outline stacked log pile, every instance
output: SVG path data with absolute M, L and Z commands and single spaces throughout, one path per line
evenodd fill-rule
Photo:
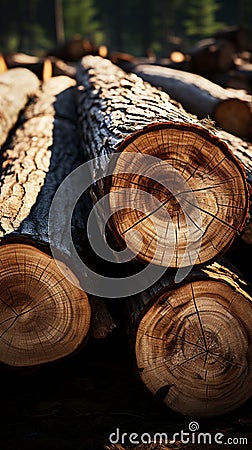
M 22 53 L 14 53 L 2 57 L 3 65 L 2 72 L 8 69 L 19 68 L 25 68 L 31 71 L 42 81 L 46 81 L 53 76 L 65 75 L 70 77 L 75 78 L 76 69 L 74 65 L 64 61 L 54 56 L 49 56 L 41 58 L 34 56 L 29 55 Z M 0 67 L 0 74 L 1 72 L 1 65 Z
M 143 168 L 124 157 L 124 153 L 129 153 L 153 156 L 167 162 L 167 167 L 158 167 L 160 180 L 170 176 L 173 169 L 188 181 L 187 189 L 191 189 L 197 198 L 198 206 L 189 205 L 199 209 L 202 215 L 202 246 L 195 264 L 205 263 L 215 258 L 229 246 L 237 233 L 243 228 L 247 216 L 248 198 L 247 189 L 243 169 L 227 146 L 203 127 L 199 121 L 174 105 L 166 94 L 150 86 L 134 75 L 128 75 L 107 60 L 91 56 L 83 59 L 77 75 L 82 135 L 88 159 L 118 151 L 123 155 L 117 160 L 121 172 L 128 171 L 131 163 L 132 174 L 122 176 L 114 174 L 107 182 L 100 182 L 93 195 L 96 199 L 119 188 L 124 189 L 123 197 L 117 201 L 124 205 L 124 211 L 115 212 L 109 224 L 115 239 L 119 245 L 125 244 L 125 235 L 128 230 L 137 229 L 143 237 L 142 247 L 137 257 L 142 260 L 166 266 L 171 257 L 167 243 L 168 230 L 166 212 L 171 216 L 176 236 L 175 249 L 170 266 L 179 267 L 183 261 L 183 265 L 189 265 L 194 255 L 194 247 L 185 257 L 184 252 L 186 244 L 186 223 L 183 210 L 193 199 L 179 200 L 184 185 L 171 186 L 175 193 L 169 192 L 169 186 L 163 189 L 150 178 L 148 164 Z M 151 192 L 160 203 L 156 212 L 153 204 L 145 205 L 145 215 L 136 213 L 132 207 L 131 186 Z M 132 251 L 139 246 L 135 234 L 127 238 L 127 244 Z M 159 236 L 156 235 L 155 220 L 159 221 Z M 229 206 L 235 214 L 227 214 Z M 158 240 L 160 249 L 155 253 Z M 130 195 L 127 199 L 127 188 Z M 218 196 L 214 195 L 218 189 Z
M 209 116 L 214 119 L 216 125 L 226 131 L 241 137 L 251 137 L 252 129 L 252 97 L 243 91 L 237 90 L 238 91 L 225 89 L 198 75 L 191 73 L 163 67 L 155 65 L 138 65 L 134 68 L 134 72 L 155 86 L 160 87 L 173 98 L 181 103 L 186 110 L 194 114 L 201 119 Z
M 6 79 L 18 70 L 36 80 L 34 88 L 27 91 L 20 86 L 15 113 L 5 111 L 10 124 L 3 138 L 0 208 L 1 311 L 0 338 L 0 362 L 15 367 L 34 366 L 60 359 L 74 352 L 84 344 L 90 331 L 91 315 L 90 297 L 81 289 L 82 283 L 71 270 L 71 247 L 65 237 L 65 211 L 62 205 L 57 206 L 60 213 L 52 235 L 48 231 L 49 211 L 58 188 L 66 177 L 85 160 L 93 159 L 94 179 L 100 179 L 92 185 L 91 194 L 94 205 L 108 194 L 108 211 L 99 210 L 99 220 L 105 223 L 108 240 L 119 253 L 127 247 L 136 266 L 141 270 L 150 264 L 167 272 L 153 285 L 139 291 L 123 302 L 122 321 L 126 323 L 132 343 L 139 375 L 149 390 L 173 410 L 189 415 L 210 416 L 230 411 L 239 406 L 250 397 L 252 391 L 251 352 L 252 299 L 249 284 L 224 262 L 215 262 L 230 248 L 236 237 L 242 233 L 248 220 L 251 176 L 251 146 L 248 142 L 209 125 L 206 116 L 212 115 L 216 121 L 228 110 L 228 126 L 220 122 L 221 127 L 242 137 L 250 136 L 251 119 L 250 98 L 243 93 L 232 93 L 188 73 L 176 73 L 166 92 L 159 89 L 162 69 L 152 66 L 158 80 L 154 87 L 135 74 L 125 72 L 108 60 L 88 54 L 77 66 L 76 79 L 63 76 L 49 79 L 39 89 L 39 81 L 27 68 L 7 70 L 3 75 Z M 71 221 L 73 241 L 82 258 L 87 251 L 89 260 L 93 258 L 91 247 L 87 247 L 87 218 L 92 207 L 85 195 L 77 204 Z M 95 314 L 94 337 L 103 337 L 114 327 L 103 304 L 96 298 L 92 303 L 100 312 Z M 64 275 L 51 253 L 51 245 L 69 259 L 68 278 Z M 50 69 L 45 76 L 42 65 L 38 74 L 43 81 L 50 76 Z M 109 265 L 101 264 L 101 270 L 109 272 Z M 185 276 L 178 280 L 177 275 L 182 268 Z M 192 89 L 196 94 L 196 101 L 192 101 Z M 238 125 L 238 110 L 243 118 Z M 2 99 L 11 95 L 3 91 Z M 111 163 L 111 154 L 117 157 Z M 122 267 L 120 277 L 126 273 Z M 25 107 L 18 121 L 18 114 Z M 26 92 L 20 101 L 21 92 Z
M 175 268 L 189 265 L 193 260 L 195 249 L 191 241 L 191 249 L 186 252 L 187 226 L 185 215 L 195 224 L 195 211 L 200 210 L 202 239 L 198 257 L 194 263 L 194 269 L 179 285 L 170 271 L 156 284 L 141 294 L 132 297 L 125 302 L 124 316 L 133 339 L 136 362 L 141 379 L 156 397 L 162 400 L 171 408 L 184 414 L 203 416 L 218 415 L 236 408 L 252 395 L 251 364 L 251 338 L 252 301 L 250 287 L 232 271 L 218 264 L 205 266 L 229 247 L 234 237 L 244 229 L 248 211 L 248 193 L 245 171 L 231 150 L 247 162 L 248 173 L 251 165 L 248 153 L 237 147 L 226 132 L 225 140 L 227 144 L 195 117 L 187 113 L 170 99 L 168 95 L 144 82 L 138 77 L 124 72 L 110 62 L 96 57 L 86 56 L 77 70 L 79 114 L 86 158 L 104 157 L 101 162 L 97 159 L 95 170 L 106 175 L 106 158 L 115 152 L 119 155 L 111 176 L 98 182 L 93 188 L 92 197 L 95 202 L 105 195 L 118 191 L 117 199 L 110 202 L 112 217 L 108 225 L 109 231 L 119 248 L 124 249 L 126 244 L 139 261 L 164 266 Z M 175 171 L 182 175 L 197 198 L 196 204 L 187 199 L 188 189 L 178 183 L 174 195 Z M 143 190 L 159 201 L 159 206 L 153 201 L 145 202 L 143 207 L 137 200 L 137 190 Z M 172 220 L 176 238 L 172 256 L 169 252 L 172 238 L 167 220 L 167 211 Z M 149 165 L 144 163 L 144 156 L 155 156 L 160 162 Z M 164 160 L 173 168 L 172 175 L 165 167 Z M 193 243 L 200 238 L 194 227 Z M 164 179 L 172 180 L 173 184 L 164 187 Z M 125 237 L 130 230 L 137 230 L 137 234 Z M 141 167 L 137 162 L 139 154 L 143 156 Z M 136 190 L 136 195 L 132 197 L 131 189 Z M 158 222 L 159 236 L 154 225 Z M 159 176 L 155 176 L 156 164 Z M 138 243 L 139 233 L 143 239 Z M 185 209 L 189 202 L 190 210 Z

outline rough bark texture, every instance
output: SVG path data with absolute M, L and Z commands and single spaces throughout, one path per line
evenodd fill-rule
M 246 140 L 244 140 L 225 131 L 221 130 L 216 130 L 215 131 L 213 127 L 213 132 L 222 140 L 227 143 L 228 146 L 232 151 L 237 158 L 244 166 L 246 170 L 248 184 L 252 184 L 252 143 Z
M 246 95 L 243 91 L 228 90 L 221 87 L 198 75 L 190 73 L 154 65 L 139 65 L 134 68 L 134 72 L 153 85 L 161 88 L 173 98 L 181 103 L 187 111 L 194 114 L 200 119 L 209 116 L 213 118 L 218 126 L 235 135 L 246 137 L 251 134 L 252 124 L 252 116 L 250 106 L 252 100 L 250 95 Z
M 107 337 L 113 330 L 116 326 L 114 321 L 104 302 L 101 298 L 95 297 L 97 298 L 93 298 L 93 309 L 92 332 L 92 336 L 96 339 L 103 339 Z
M 211 76 L 211 81 L 212 81 L 220 86 L 224 88 L 240 90 L 244 90 L 247 94 L 251 95 L 252 91 L 252 86 L 249 80 L 246 75 L 239 71 L 240 70 L 235 69 L 225 73 L 217 73 Z
M 78 36 L 73 37 L 54 48 L 47 53 L 48 56 L 54 56 L 64 61 L 75 62 L 79 61 L 84 55 L 91 54 L 95 54 L 98 50 L 96 46 L 88 39 L 83 39 Z
M 128 75 L 109 61 L 90 56 L 83 58 L 77 73 L 79 112 L 82 129 L 82 139 L 88 159 L 100 156 L 106 157 L 103 161 L 94 161 L 94 172 L 105 174 L 109 155 L 117 151 L 121 154 L 116 166 L 120 173 L 129 172 L 123 175 L 113 175 L 109 180 L 98 182 L 93 193 L 94 201 L 109 192 L 113 194 L 119 188 L 124 188 L 123 194 L 116 199 L 110 199 L 110 209 L 117 209 L 108 223 L 114 237 L 121 246 L 125 245 L 125 236 L 128 230 L 138 230 L 142 237 L 141 242 L 137 234 L 127 235 L 127 246 L 142 260 L 165 266 L 177 267 L 181 265 L 190 265 L 195 255 L 195 248 L 185 252 L 188 230 L 185 217 L 195 226 L 193 241 L 198 243 L 196 235 L 200 228 L 203 232 L 202 245 L 195 264 L 205 263 L 215 257 L 231 243 L 236 234 L 243 228 L 247 214 L 248 196 L 243 170 L 226 145 L 216 138 L 195 118 L 176 106 L 166 94 L 144 82 L 134 74 Z M 169 163 L 169 169 L 144 162 L 137 162 L 136 154 L 146 156 L 151 155 Z M 186 197 L 188 186 L 176 190 L 176 174 L 182 177 L 196 197 L 198 206 Z M 141 191 L 148 192 L 153 196 L 153 203 L 139 198 Z M 172 219 L 175 235 L 171 236 L 167 223 L 167 212 Z M 195 216 L 199 211 L 202 221 L 201 227 L 195 225 Z M 164 187 L 163 180 L 172 178 L 172 186 Z M 191 212 L 185 209 L 189 201 Z M 171 243 L 175 241 L 174 253 Z M 158 199 L 160 207 L 155 207 Z M 158 181 L 152 180 L 155 174 Z M 172 192 L 175 188 L 176 196 Z
M 1 234 L 0 257 L 2 265 L 0 283 L 2 295 L 0 305 L 1 314 L 0 335 L 0 348 L 1 362 L 13 366 L 32 366 L 56 360 L 73 352 L 85 342 L 90 326 L 91 312 L 87 296 L 79 287 L 79 282 L 69 268 L 65 268 L 69 277 L 64 276 L 50 253 L 49 243 L 62 252 L 69 254 L 68 242 L 65 238 L 65 211 L 62 205 L 58 205 L 61 215 L 52 235 L 48 236 L 48 220 L 50 207 L 57 189 L 68 174 L 82 163 L 83 159 L 79 150 L 75 104 L 74 99 L 74 81 L 66 77 L 55 78 L 48 81 L 26 109 L 14 135 L 4 150 L 1 179 L 0 216 Z M 72 236 L 77 249 L 81 247 L 85 234 L 85 227 L 89 204 L 85 201 L 78 203 L 72 222 Z
M 29 98 L 34 95 L 39 87 L 39 80 L 34 74 L 26 69 L 13 69 L 0 74 L 0 96 L 1 100 L 0 109 L 0 148 L 7 139 L 8 134 L 17 121 L 19 113 L 25 106 Z
M 219 39 L 225 39 L 231 41 L 235 46 L 238 51 L 245 50 L 248 48 L 249 42 L 249 30 L 245 28 L 238 26 L 230 26 L 225 29 L 220 31 L 216 33 L 216 38 Z
M 130 334 L 134 342 L 137 365 L 141 379 L 154 395 L 172 409 L 183 414 L 195 416 L 212 416 L 226 413 L 238 407 L 250 397 L 252 392 L 251 345 L 252 298 L 249 286 L 234 273 L 225 267 L 216 263 L 200 271 L 191 272 L 188 278 L 180 285 L 175 284 L 172 276 L 163 277 L 156 285 L 136 298 L 129 299 L 126 305 Z
M 77 119 L 74 98 L 74 89 L 75 81 L 65 77 L 59 77 L 50 80 L 44 84 L 40 92 L 26 109 L 21 119 L 21 123 L 11 141 L 3 150 L 3 161 L 1 179 L 1 186 L 0 209 L 1 238 L 6 238 L 7 235 L 13 234 L 22 236 L 26 235 L 39 242 L 49 244 L 48 229 L 48 218 L 50 206 L 57 189 L 66 176 L 84 161 L 78 146 L 78 136 L 76 123 Z M 86 204 L 86 213 L 75 215 L 72 226 L 77 239 L 77 233 L 81 235 L 84 229 L 89 205 Z M 56 245 L 64 250 L 65 246 L 63 234 L 59 232 Z
M 247 180 L 251 187 L 252 183 L 252 143 L 248 142 L 230 134 L 223 131 L 218 131 L 216 134 L 224 141 L 226 142 L 234 154 L 240 161 L 244 166 L 246 170 Z M 250 209 L 249 219 L 247 224 L 241 235 L 242 240 L 248 244 L 252 246 L 252 206 L 251 199 L 252 191 L 250 186 Z

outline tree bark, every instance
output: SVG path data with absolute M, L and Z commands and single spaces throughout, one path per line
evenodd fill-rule
M 130 230 L 138 231 L 140 235 L 128 233 L 127 244 L 129 248 L 140 260 L 166 266 L 177 267 L 190 265 L 195 255 L 195 247 L 185 251 L 189 234 L 185 217 L 195 225 L 195 216 L 199 211 L 202 222 L 202 243 L 195 264 L 201 264 L 213 259 L 230 245 L 236 234 L 242 230 L 247 216 L 248 196 L 244 171 L 227 146 L 208 131 L 201 123 L 174 104 L 166 94 L 144 82 L 135 75 L 128 75 L 109 61 L 90 56 L 84 58 L 77 71 L 79 113 L 82 130 L 82 140 L 87 159 L 103 155 L 105 160 L 94 161 L 96 173 L 106 173 L 109 155 L 115 152 L 120 153 L 112 177 L 97 183 L 93 191 L 94 202 L 107 193 L 113 194 L 120 188 L 124 188 L 122 195 L 110 200 L 110 210 L 116 209 L 108 224 L 111 234 L 120 247 L 125 246 L 125 234 Z M 173 170 L 172 180 L 180 176 L 189 183 L 187 187 L 179 188 L 174 195 L 174 184 L 164 187 L 164 180 L 170 179 Z M 149 162 L 137 162 L 137 154 L 159 158 L 152 167 L 148 166 Z M 174 226 L 175 242 L 167 224 L 167 212 Z M 198 201 L 194 203 L 185 196 L 190 188 Z M 143 197 L 138 198 L 142 192 L 150 193 L 153 200 L 143 201 Z M 196 226 L 195 235 L 190 237 L 196 245 L 198 237 Z M 165 160 L 169 165 L 169 169 L 160 162 Z M 114 173 L 117 168 L 122 175 Z M 160 207 L 155 206 L 158 199 Z M 158 177 L 156 182 L 154 176 Z
M 251 395 L 252 360 L 251 351 L 251 336 L 252 304 L 251 289 L 238 275 L 217 262 L 206 268 L 192 272 L 182 284 L 174 284 L 173 277 L 167 275 L 149 290 L 134 298 L 129 299 L 125 304 L 125 316 L 128 320 L 128 328 L 135 350 L 136 363 L 141 379 L 152 393 L 174 411 L 191 416 L 214 416 L 223 414 L 233 410 L 245 402 Z
M 34 74 L 26 69 L 15 69 L 4 72 L 0 76 L 0 95 L 1 99 L 0 110 L 0 148 L 6 140 L 10 131 L 17 121 L 19 113 L 25 106 L 29 98 L 34 95 L 39 87 L 39 80 Z
M 236 157 L 242 164 L 245 168 L 247 177 L 247 180 L 250 185 L 252 184 L 252 143 L 246 140 L 244 140 L 225 131 L 221 130 L 213 130 L 213 131 L 220 139 L 226 143 Z
M 13 53 L 15 54 L 5 55 L 5 59 L 8 69 L 19 68 L 23 68 L 27 69 L 32 72 L 42 81 L 47 81 L 52 75 L 52 66 L 49 58 L 43 59 L 45 58 L 38 58 L 38 57 L 22 53 Z
M 246 225 L 241 235 L 241 239 L 247 244 L 252 245 L 252 205 L 251 200 L 252 190 L 251 185 L 252 187 L 252 143 L 241 139 L 228 133 L 224 131 L 217 131 L 217 136 L 225 142 L 226 142 L 234 154 L 240 161 L 244 166 L 246 170 L 247 180 L 250 186 L 250 209 L 249 220 Z
M 89 302 L 86 293 L 80 289 L 80 283 L 68 267 L 69 278 L 63 276 L 55 260 L 51 255 L 49 245 L 52 244 L 60 251 L 69 255 L 68 243 L 64 237 L 65 220 L 63 207 L 59 203 L 58 207 L 62 214 L 61 220 L 55 227 L 54 236 L 48 234 L 48 220 L 51 203 L 59 186 L 68 174 L 83 162 L 78 145 L 77 121 L 74 97 L 75 81 L 66 77 L 56 77 L 49 80 L 25 110 L 16 132 L 4 150 L 1 179 L 0 216 L 0 227 L 1 291 L 0 358 L 2 363 L 12 366 L 32 366 L 60 359 L 74 352 L 86 341 L 90 326 L 91 312 Z M 72 218 L 72 237 L 77 249 L 81 249 L 84 237 L 86 220 L 90 205 L 85 199 L 78 203 Z
M 0 74 L 1 74 L 9 69 L 7 68 L 9 67 L 7 67 L 5 59 L 2 53 L 0 53 Z
M 189 112 L 195 114 L 200 119 L 210 116 L 215 120 L 217 125 L 230 133 L 243 137 L 247 137 L 252 134 L 252 123 L 251 104 L 252 100 L 251 96 L 244 93 L 244 91 L 238 91 L 225 89 L 200 76 L 190 73 L 154 65 L 137 65 L 134 69 L 135 73 L 156 87 L 160 87 L 173 98 L 181 103 L 184 108 Z

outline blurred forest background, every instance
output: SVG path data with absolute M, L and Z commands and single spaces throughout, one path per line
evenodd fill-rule
M 252 0 L 115 0 L 0 0 L 0 51 L 5 53 L 17 51 L 40 55 L 57 43 L 74 35 L 78 34 L 93 41 L 96 45 L 105 44 L 109 49 L 131 53 L 137 56 L 145 56 L 149 50 L 160 56 L 166 56 L 167 52 L 173 47 L 179 46 L 185 48 L 193 44 L 196 40 L 210 36 L 223 27 L 229 25 L 241 25 L 249 28 L 252 22 Z

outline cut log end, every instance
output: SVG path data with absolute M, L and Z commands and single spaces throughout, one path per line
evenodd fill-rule
M 0 52 L 0 74 L 8 70 L 8 68 L 4 57 Z
M 243 137 L 249 137 L 251 132 L 252 122 L 252 117 L 249 105 L 245 102 L 238 99 L 234 99 L 230 98 L 219 103 L 214 110 L 213 115 L 214 120 L 218 123 L 218 126 L 231 133 L 238 136 Z
M 181 124 L 161 123 L 148 127 L 125 140 L 119 148 L 121 152 L 110 185 L 110 202 L 111 210 L 116 210 L 110 220 L 110 228 L 116 231 L 115 236 L 119 244 L 125 245 L 143 261 L 165 266 L 176 267 L 189 266 L 193 264 L 201 264 L 211 260 L 226 249 L 231 244 L 237 233 L 244 227 L 248 206 L 248 196 L 245 175 L 235 158 L 223 143 L 209 134 L 207 130 L 201 129 L 196 126 Z M 137 155 L 146 156 L 146 160 L 135 157 Z M 150 157 L 159 158 L 152 161 Z
M 38 365 L 60 359 L 72 353 L 82 345 L 87 336 L 90 327 L 91 313 L 89 302 L 85 293 L 76 287 L 63 276 L 54 259 L 36 248 L 25 244 L 5 244 L 0 247 L 1 271 L 0 284 L 1 288 L 0 309 L 1 313 L 0 336 L 0 362 L 13 367 L 24 367 Z
M 141 377 L 148 389 L 173 410 L 186 415 L 209 416 L 224 414 L 238 407 L 252 395 L 251 349 L 252 329 L 251 331 L 252 309 L 251 298 L 222 281 L 210 280 L 191 282 L 175 290 L 167 291 L 161 295 L 144 316 L 140 322 L 137 333 L 135 346 L 137 363 Z
M 42 78 L 43 82 L 45 82 L 52 78 L 53 74 L 53 67 L 52 63 L 50 59 L 46 58 L 43 63 L 43 69 Z

